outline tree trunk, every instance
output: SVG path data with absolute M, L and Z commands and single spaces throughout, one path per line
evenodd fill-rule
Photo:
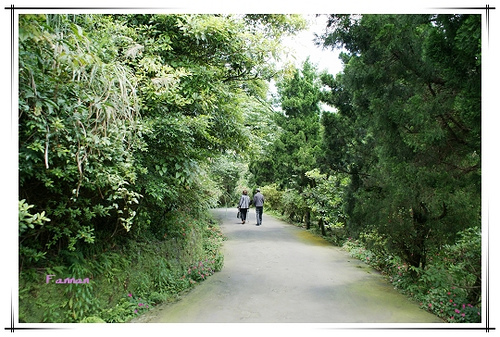
M 306 229 L 310 229 L 311 225 L 310 216 L 310 211 L 308 210 L 306 210 L 305 217 Z
M 319 221 L 319 227 L 320 225 L 321 232 L 323 236 L 326 236 L 326 231 L 324 223 L 324 221 L 321 217 Z
M 408 249 L 406 249 L 407 261 L 410 266 L 423 269 L 425 268 L 425 242 L 426 224 L 428 219 L 428 215 L 427 208 L 421 202 L 420 209 L 414 208 L 413 211 L 413 226 L 415 236 L 411 235 L 407 238 L 411 240 Z M 416 277 L 418 276 L 416 271 L 412 271 L 412 276 Z
M 468 294 L 468 299 L 470 303 L 474 306 L 476 306 L 481 300 L 481 278 L 477 277 L 474 285 L 472 289 Z

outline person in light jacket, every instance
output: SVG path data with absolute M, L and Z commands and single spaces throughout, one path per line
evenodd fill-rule
M 242 196 L 241 196 L 238 204 L 238 208 L 240 212 L 241 216 L 242 224 L 245 224 L 247 215 L 247 212 L 250 205 L 250 199 L 248 195 L 247 190 L 244 190 Z
M 260 189 L 256 189 L 256 192 L 258 192 L 254 195 L 253 202 L 256 208 L 256 214 L 257 226 L 263 225 L 262 224 L 262 219 L 264 200 L 264 196 L 260 193 Z

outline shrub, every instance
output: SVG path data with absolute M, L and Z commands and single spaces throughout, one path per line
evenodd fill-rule
M 481 322 L 481 299 L 477 294 L 481 294 L 480 281 L 480 252 L 481 233 L 478 228 L 474 227 L 459 233 L 459 238 L 454 245 L 447 245 L 432 254 L 426 269 L 418 268 L 409 265 L 399 257 L 390 255 L 384 252 L 383 240 L 373 232 L 361 235 L 362 240 L 347 240 L 343 246 L 351 255 L 384 272 L 395 287 L 416 300 L 420 302 L 421 307 L 435 314 L 448 322 L 465 323 L 474 323 Z
M 452 286 L 450 289 L 440 288 L 430 288 L 425 295 L 421 297 L 420 306 L 451 323 L 477 323 L 481 322 L 481 310 L 480 306 L 475 306 L 468 301 L 466 292 Z
M 296 190 L 292 189 L 287 189 L 283 194 L 281 200 L 282 206 L 282 210 L 283 214 L 287 214 L 290 220 L 294 221 L 294 220 L 302 222 L 307 209 L 307 206 L 304 199 Z
M 339 174 L 337 175 L 333 175 L 321 174 L 317 168 L 306 173 L 306 176 L 314 183 L 312 188 L 310 187 L 305 190 L 305 202 L 315 216 L 321 219 L 332 228 L 343 228 L 345 224 L 347 217 L 344 211 L 345 206 L 344 189 L 348 186 L 350 179 Z
M 220 250 L 224 237 L 215 222 L 207 217 L 199 219 L 181 215 L 171 232 L 172 236 L 162 240 L 149 239 L 144 242 L 136 240 L 129 240 L 112 250 L 95 254 L 93 258 L 85 259 L 81 253 L 74 252 L 66 253 L 65 260 L 73 262 L 68 266 L 56 266 L 42 270 L 27 269 L 20 272 L 19 313 L 21 322 L 48 322 L 57 323 L 80 322 L 96 322 L 100 320 L 107 322 L 125 322 L 148 310 L 154 305 L 171 300 L 201 281 L 223 268 L 224 258 Z M 90 277 L 90 284 L 71 284 L 67 285 L 45 284 L 46 274 L 61 276 L 65 275 L 77 278 Z
M 283 210 L 282 198 L 284 193 L 284 192 L 279 190 L 276 184 L 270 184 L 272 185 L 267 185 L 261 188 L 261 193 L 265 196 L 265 200 L 266 208 L 280 212 Z

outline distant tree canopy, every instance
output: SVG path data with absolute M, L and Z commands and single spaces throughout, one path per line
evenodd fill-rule
M 266 150 L 265 155 L 252 161 L 251 168 L 258 185 L 277 183 L 283 188 L 294 188 L 301 191 L 309 184 L 305 173 L 315 168 L 320 144 L 320 81 L 316 69 L 309 60 L 305 60 L 302 69 L 295 69 L 292 73 L 286 74 L 278 81 L 277 86 L 279 95 L 280 109 L 274 114 L 273 119 L 276 124 L 280 126 L 280 131 L 275 140 Z

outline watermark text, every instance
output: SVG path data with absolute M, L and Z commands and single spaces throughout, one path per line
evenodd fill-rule
M 53 278 L 57 275 L 46 275 L 46 284 L 50 283 L 61 284 L 88 284 L 90 283 L 89 278 L 79 279 L 71 278 L 67 278 L 61 279 L 63 278 L 55 279 Z

